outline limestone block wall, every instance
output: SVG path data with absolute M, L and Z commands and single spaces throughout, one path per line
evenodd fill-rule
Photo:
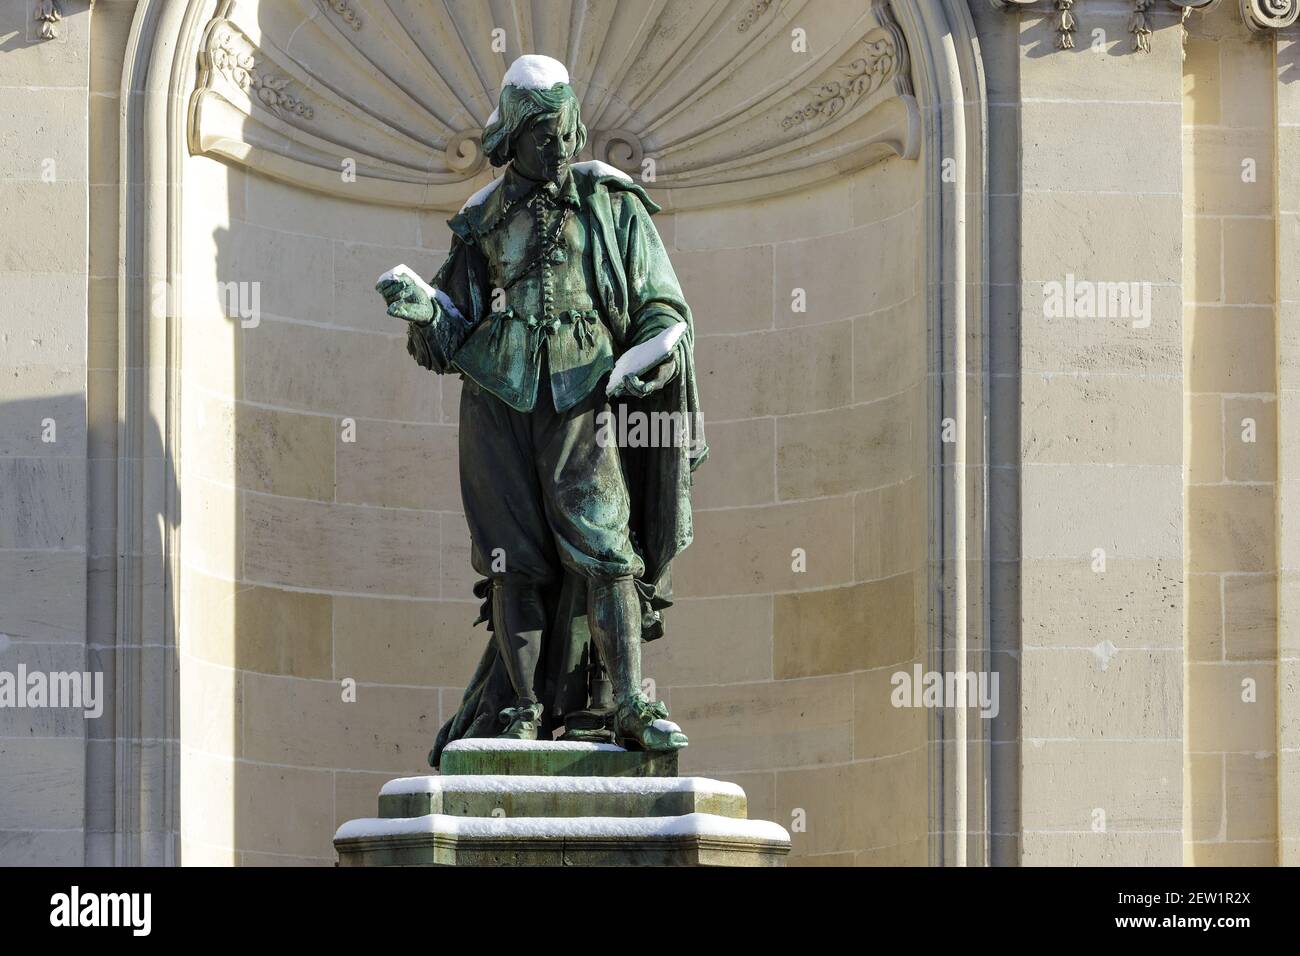
M 0 667 L 103 674 L 104 711 L 0 709 L 0 864 L 172 862 L 178 818 L 183 863 L 330 865 L 335 825 L 373 811 L 376 789 L 393 775 L 415 773 L 481 651 L 456 462 L 457 383 L 416 368 L 370 286 L 396 261 L 431 275 L 447 249 L 445 215 L 348 201 L 185 152 L 185 118 L 119 95 L 121 82 L 195 90 L 202 29 L 219 4 L 195 6 L 185 55 L 151 73 L 127 57 L 134 0 L 65 0 L 57 37 L 41 40 L 27 0 L 0 5 L 0 212 L 12 230 L 0 253 Z M 988 327 L 968 340 L 969 402 L 988 409 L 987 449 L 967 434 L 971 516 L 978 515 L 987 460 L 989 566 L 972 547 L 972 635 L 970 666 L 999 672 L 1001 710 L 968 751 L 969 860 L 999 863 L 1266 864 L 1300 859 L 1300 605 L 1295 428 L 1300 247 L 1298 30 L 1249 32 L 1235 0 L 1180 21 L 1171 4 L 1149 6 L 1150 51 L 1137 51 L 1133 0 L 1075 3 L 1073 45 L 1064 49 L 1057 5 L 970 1 L 987 88 L 988 195 L 969 196 L 968 221 L 988 223 Z M 937 797 L 953 825 L 952 740 L 926 710 L 892 707 L 893 675 L 929 663 L 934 544 L 926 520 L 947 521 L 927 492 L 934 413 L 925 400 L 952 343 L 935 341 L 923 254 L 945 230 L 930 219 L 947 183 L 922 160 L 886 160 L 822 186 L 707 209 L 667 210 L 656 219 L 698 318 L 697 356 L 712 455 L 697 477 L 696 543 L 681 559 L 667 639 L 646 647 L 646 674 L 692 736 L 684 770 L 742 783 L 752 811 L 791 829 L 795 864 L 918 864 L 935 859 Z M 289 42 L 332 37 L 330 5 L 263 3 L 267 28 L 310 13 L 309 30 L 253 30 L 255 3 L 237 4 L 270 69 Z M 1136 283 L 1138 312 L 1091 307 L 1053 315 L 1047 301 L 1085 283 Z M 861 11 L 847 4 L 754 7 L 784 54 L 785 22 L 848 23 Z M 723 3 L 695 10 L 738 47 L 761 31 Z M 159 181 L 175 134 L 180 208 L 172 218 Z M 247 131 L 215 124 L 236 147 L 274 121 L 253 103 Z M 174 40 L 186 3 L 151 6 Z M 976 256 L 968 276 L 968 323 L 984 290 Z M 916 90 L 933 50 L 910 46 Z M 401 96 L 381 77 L 367 105 Z M 538 16 L 539 35 L 554 38 L 564 18 Z M 172 707 L 179 707 L 180 767 L 173 762 Z M 979 123 L 979 90 L 964 85 L 967 112 Z M 175 252 L 174 289 L 140 281 L 168 274 Z M 178 577 L 163 560 L 178 533 Z
M 376 275 L 400 261 L 430 276 L 446 252 L 445 216 L 328 199 L 197 156 L 186 161 L 182 302 L 184 454 L 180 654 L 182 862 L 329 864 L 334 825 L 372 812 L 376 790 L 393 775 L 423 772 L 433 734 L 455 706 L 487 636 L 477 628 L 456 454 L 457 381 L 418 369 L 372 288 Z M 748 205 L 656 217 L 698 321 L 697 359 L 712 456 L 698 475 L 695 543 L 674 573 L 681 601 L 668 615 L 668 637 L 647 649 L 645 671 L 692 737 L 685 770 L 739 781 L 751 795 L 752 815 L 807 822 L 795 834 L 796 854 L 826 862 L 924 862 L 926 822 L 925 714 L 889 706 L 890 673 L 920 659 L 925 645 L 923 445 L 919 441 L 925 342 L 918 166 L 902 160 L 883 163 L 829 187 Z M 258 318 L 237 319 L 238 282 L 260 297 Z M 808 311 L 791 311 L 794 289 L 804 289 Z M 807 571 L 795 571 L 797 548 L 804 551 Z
M 998 380 L 1008 354 L 1019 357 L 1001 395 L 1018 391 L 1018 525 L 996 507 L 996 532 L 1016 545 L 997 556 L 1019 564 L 1018 581 L 994 581 L 994 640 L 1018 641 L 1022 653 L 1018 732 L 997 751 L 1016 750 L 1020 788 L 1011 799 L 995 777 L 994 818 L 1007 863 L 1270 864 L 1286 857 L 1295 833 L 1293 592 L 1287 575 L 1290 523 L 1285 516 L 1289 440 L 1285 424 L 1291 334 L 1286 329 L 1294 204 L 1285 170 L 1292 155 L 1294 30 L 1250 32 L 1239 5 L 1225 2 L 1184 22 L 1176 11 L 1153 6 L 1144 38 L 1134 32 L 1133 5 L 1100 1 L 1075 8 L 1074 31 L 1064 36 L 1061 17 L 1042 3 L 978 14 L 991 94 L 992 229 L 1017 250 L 1019 263 L 993 261 L 991 370 L 995 405 L 1012 415 L 1010 401 L 998 401 Z M 1143 295 L 1149 289 L 1149 309 L 1114 311 L 1110 292 L 1094 285 L 1093 301 L 1078 298 L 1087 283 L 1123 282 Z M 1014 276 L 1019 327 L 1001 335 L 1009 294 L 998 289 Z M 998 634 L 1015 607 L 1018 635 Z M 1005 425 L 991 427 L 991 446 L 1003 448 Z M 1083 304 L 1063 315 L 1058 304 L 1069 297 Z
M 756 204 L 676 214 L 673 260 L 697 316 L 702 400 L 714 453 L 698 474 L 695 542 L 674 574 L 683 597 L 665 641 L 648 647 L 645 668 L 692 737 L 683 765 L 692 772 L 734 780 L 746 788 L 755 812 L 792 829 L 792 860 L 836 864 L 925 863 L 927 818 L 926 713 L 890 705 L 891 676 L 926 658 L 925 316 L 921 170 L 916 162 L 890 160 L 829 186 Z M 796 289 L 806 294 L 807 312 L 791 310 Z M 806 571 L 794 570 L 795 548 L 806 554 Z
M 87 422 L 87 366 L 101 354 L 90 340 L 86 321 L 90 182 L 103 170 L 90 162 L 89 116 L 92 82 L 89 4 L 75 0 L 64 5 L 65 18 L 56 39 L 43 40 L 25 2 L 0 5 L 0 103 L 0 216 L 11 239 L 0 250 L 0 583 L 0 669 L 14 677 L 21 672 L 84 672 L 95 652 L 86 645 L 87 554 L 99 545 L 87 522 L 90 475 L 97 469 Z M 0 865 L 81 864 L 85 859 L 87 774 L 84 741 L 97 732 L 81 708 L 0 709 Z
M 1277 862 L 1277 573 L 1276 510 L 1278 438 L 1275 213 L 1277 190 L 1274 51 L 1271 40 L 1252 35 L 1231 9 L 1191 21 L 1184 70 L 1184 246 L 1187 508 L 1186 824 L 1184 861 L 1196 865 L 1271 865 Z
M 1018 39 L 998 84 L 1019 94 L 1011 109 L 1018 125 L 1019 370 L 1020 746 L 1020 862 L 1027 864 L 1176 864 L 1182 859 L 1183 697 L 1183 384 L 1181 89 L 1183 72 L 1180 32 L 1170 9 L 1154 6 L 1150 53 L 1133 52 L 1131 3 L 1083 4 L 1074 48 L 1057 49 L 1059 17 L 1044 5 L 1006 15 L 990 29 L 1014 31 Z M 1067 312 L 1051 304 L 1076 296 L 1080 283 L 1135 282 L 1148 303 L 1144 314 L 1110 306 L 1105 292 L 1092 306 Z
M 333 862 L 330 838 L 337 822 L 369 812 L 379 785 L 394 774 L 419 772 L 446 707 L 452 707 L 481 650 L 482 630 L 473 633 L 467 537 L 459 506 L 452 383 L 419 369 L 405 352 L 405 331 L 385 315 L 372 286 L 379 273 L 400 261 L 430 276 L 446 249 L 446 227 L 416 213 L 328 200 L 197 157 L 187 164 L 183 302 L 185 516 L 181 604 L 182 852 L 183 862 Z M 258 295 L 258 318 L 235 319 L 241 289 L 249 315 Z M 344 700 L 344 681 L 355 681 L 355 699 Z M 220 295 L 221 282 L 235 283 L 229 300 Z

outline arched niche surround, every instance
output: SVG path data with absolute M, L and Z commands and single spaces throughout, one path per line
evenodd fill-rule
M 475 137 L 495 95 L 494 80 L 516 52 L 545 52 L 567 60 L 588 114 L 597 157 L 628 167 L 656 158 L 655 194 L 670 208 L 695 209 L 787 191 L 866 166 L 890 154 L 921 164 L 925 181 L 924 265 L 928 352 L 928 480 L 930 661 L 936 670 L 979 659 L 987 634 L 983 385 L 987 305 L 984 85 L 973 25 L 964 0 L 826 5 L 845 19 L 834 43 L 793 76 L 771 72 L 763 51 L 788 42 L 803 3 L 568 4 L 570 29 L 531 21 L 528 3 L 493 3 L 490 11 L 510 13 L 523 44 L 497 52 L 477 41 L 438 45 L 447 74 L 431 68 L 427 30 L 463 37 L 468 29 L 441 4 L 427 4 L 441 18 L 368 17 L 361 4 L 283 0 L 248 18 L 233 0 L 141 0 L 133 24 L 123 77 L 119 384 L 120 388 L 118 642 L 176 643 L 181 545 L 179 495 L 167 476 L 182 473 L 180 302 L 183 161 L 202 152 L 323 193 L 343 189 L 340 162 L 356 160 L 355 199 L 441 210 L 453 208 L 490 175 L 476 155 Z M 179 741 L 176 674 L 119 669 L 118 860 L 123 863 L 171 862 L 175 854 L 137 836 L 144 831 L 178 832 L 180 781 L 176 747 L 160 774 L 144 771 L 138 754 L 152 740 Z M 986 781 L 980 729 L 957 710 L 932 714 L 928 792 L 932 863 L 977 863 Z M 145 725 L 146 701 L 165 696 L 162 729 Z M 703 128 L 688 122 L 702 102 L 717 119 Z M 272 24 L 282 14 L 301 26 L 281 35 Z M 338 57 L 297 56 L 306 48 L 337 51 Z M 674 11 L 689 29 L 666 29 Z M 330 62 L 319 75 L 302 64 Z

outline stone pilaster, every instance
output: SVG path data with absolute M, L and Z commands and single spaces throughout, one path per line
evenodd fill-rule
M 1300 417 L 1300 186 L 1293 175 L 1278 177 L 1277 205 L 1278 323 L 1278 552 L 1279 574 L 1278 615 L 1278 818 L 1279 862 L 1286 866 L 1300 863 L 1300 571 L 1300 438 L 1295 423 Z M 1277 104 L 1277 169 L 1294 171 L 1300 161 L 1300 92 L 1291 80 L 1300 58 L 1300 32 L 1293 26 L 1276 36 Z
M 1018 126 L 1021 160 L 1018 188 L 1019 403 L 1020 713 L 1020 860 L 1027 864 L 1177 864 L 1181 859 L 1183 748 L 1183 528 L 1182 457 L 1183 328 L 1180 259 L 1182 231 L 1180 14 L 1164 5 L 1141 10 L 1151 30 L 1135 45 L 1134 4 L 1110 1 L 1068 11 L 1065 4 L 1036 4 L 1011 17 L 1018 31 Z

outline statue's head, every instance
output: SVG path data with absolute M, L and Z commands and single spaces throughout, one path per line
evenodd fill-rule
M 505 75 L 498 106 L 489 119 L 482 138 L 483 148 L 493 166 L 511 164 L 518 174 L 534 180 L 562 183 L 572 160 L 585 145 L 587 133 L 580 117 L 580 105 L 570 85 L 567 70 L 557 60 L 541 55 L 524 55 L 515 60 Z

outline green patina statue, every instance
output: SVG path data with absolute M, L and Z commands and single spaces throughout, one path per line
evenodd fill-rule
M 641 643 L 663 635 L 662 610 L 672 604 L 670 561 L 693 540 L 689 495 L 693 469 L 706 457 L 693 364 L 693 319 L 651 217 L 659 208 L 628 175 L 599 161 L 571 163 L 587 141 L 578 103 L 562 63 L 533 54 L 517 59 L 505 76 L 499 101 L 482 137 L 491 165 L 506 169 L 448 221 L 453 234 L 449 255 L 430 285 L 400 266 L 376 283 L 390 314 L 408 322 L 408 351 L 422 367 L 462 377 L 459 450 L 462 497 L 472 540 L 472 565 L 483 577 L 474 588 L 493 636 L 455 714 L 440 730 L 429 758 L 434 767 L 448 741 L 469 737 L 550 739 L 561 726 L 566 740 L 616 741 L 628 747 L 661 752 L 685 747 L 688 739 L 641 687 Z M 614 441 L 609 423 L 641 416 L 641 422 L 672 422 L 671 429 L 620 428 Z

